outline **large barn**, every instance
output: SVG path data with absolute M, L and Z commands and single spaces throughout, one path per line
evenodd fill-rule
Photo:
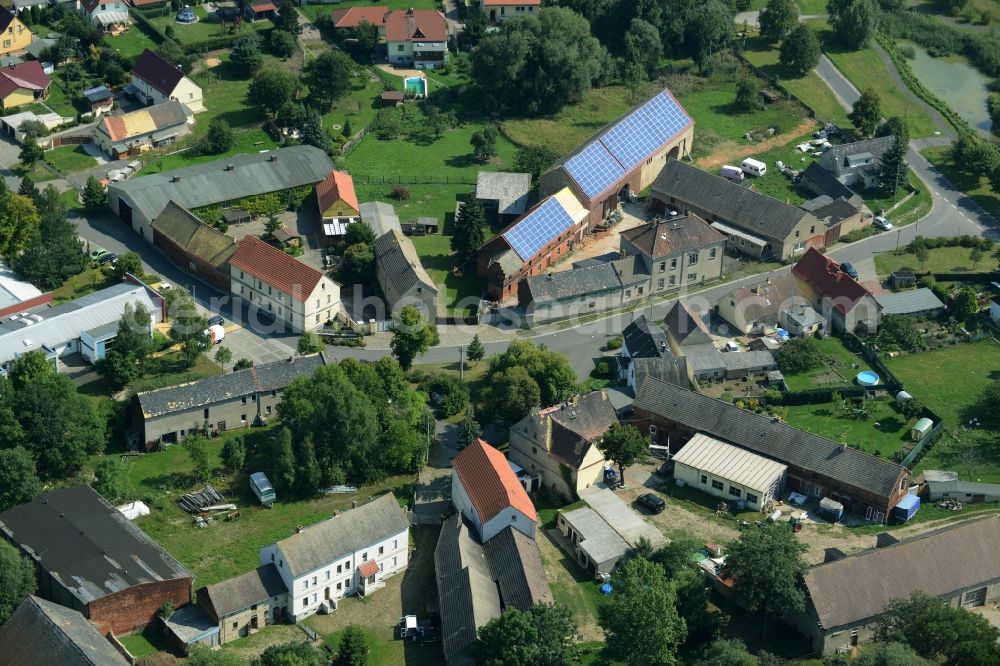
M 669 158 L 681 159 L 691 151 L 694 132 L 694 121 L 669 91 L 665 89 L 654 97 L 633 109 L 604 128 L 558 164 L 541 176 L 538 187 L 543 198 L 568 186 L 588 211 L 586 226 L 588 230 L 612 212 L 629 193 L 637 193 L 651 185 Z

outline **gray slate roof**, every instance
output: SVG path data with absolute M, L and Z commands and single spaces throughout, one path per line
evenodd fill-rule
M 712 342 L 711 335 L 707 327 L 699 316 L 691 310 L 689 306 L 682 300 L 677 300 L 665 317 L 664 322 L 667 332 L 680 346 L 708 344 Z
M 852 170 L 848 163 L 852 157 L 864 155 L 871 155 L 874 159 L 875 166 L 883 155 L 894 143 L 896 137 L 886 136 L 833 146 L 821 158 L 822 166 L 829 168 L 836 176 Z
M 324 151 L 307 144 L 271 150 L 265 153 L 237 154 L 218 160 L 162 173 L 142 176 L 109 185 L 109 193 L 116 193 L 132 204 L 132 208 L 148 220 L 156 219 L 171 199 L 189 210 L 235 200 L 254 195 L 314 184 L 323 180 L 334 167 Z M 227 165 L 235 167 L 230 171 L 226 169 Z
M 537 542 L 510 525 L 483 545 L 492 575 L 499 588 L 503 607 L 526 611 L 536 603 L 550 604 L 554 602 L 547 580 Z
M 809 189 L 818 194 L 827 196 L 832 200 L 843 198 L 849 200 L 857 196 L 851 189 L 837 180 L 835 176 L 818 162 L 813 161 L 801 174 L 802 183 Z
M 847 200 L 842 199 L 836 199 L 811 211 L 814 216 L 827 227 L 831 227 L 858 214 L 860 209 Z
M 926 484 L 930 493 L 933 495 L 939 493 L 963 493 L 971 495 L 982 494 L 996 496 L 1000 496 L 1000 484 L 981 483 L 955 480 L 940 481 L 932 480 L 927 480 Z
M 153 229 L 171 240 L 191 254 L 202 259 L 214 267 L 219 268 L 225 267 L 229 259 L 235 251 L 237 246 L 233 238 L 213 227 L 203 223 L 198 217 L 173 201 L 170 201 L 152 223 Z M 224 268 L 228 274 L 228 267 Z
M 633 360 L 637 388 L 646 378 L 651 377 L 685 388 L 689 386 L 687 360 L 683 357 L 670 356 L 662 358 L 639 358 Z
M 828 629 L 853 624 L 880 615 L 890 599 L 907 597 L 918 590 L 934 597 L 942 597 L 1000 579 L 1000 517 L 990 516 L 952 525 L 883 547 L 865 551 L 813 567 L 804 573 L 803 578 L 822 627 Z
M 310 376 L 325 363 L 323 356 L 318 354 L 302 357 L 295 357 L 290 361 L 284 360 L 165 388 L 139 393 L 135 396 L 145 419 L 221 402 L 261 391 L 284 389 L 297 377 Z
M 726 371 L 726 364 L 723 358 L 724 354 L 717 349 L 713 344 L 707 343 L 687 346 L 683 349 L 684 357 L 688 366 L 693 372 L 696 375 L 704 373 L 712 373 Z
M 168 629 L 185 645 L 191 645 L 203 639 L 210 634 L 219 632 L 219 626 L 201 607 L 193 604 L 188 604 L 175 611 L 165 622 Z
M 666 200 L 674 196 L 680 208 L 686 204 L 704 211 L 714 218 L 756 234 L 783 241 L 808 213 L 802 209 L 789 205 L 722 177 L 670 158 L 652 185 L 652 191 Z
M 527 207 L 528 196 L 532 188 L 532 182 L 531 174 L 510 172 L 488 172 L 480 171 L 477 177 L 476 198 L 480 200 L 497 201 L 499 214 L 518 215 L 523 214 Z
M 595 295 L 620 289 L 621 284 L 611 263 L 597 265 L 525 278 L 530 296 L 530 301 L 536 304 L 577 298 L 589 295 Z
M 199 600 L 204 598 L 217 619 L 221 620 L 227 616 L 274 597 L 288 593 L 278 571 L 272 562 L 242 575 L 202 588 L 198 592 Z
M 644 314 L 641 315 L 626 327 L 622 333 L 624 345 L 628 350 L 631 359 L 646 358 L 657 358 L 673 355 L 667 345 L 667 337 L 662 328 L 649 320 Z
M 770 351 L 761 351 L 731 352 L 720 352 L 723 363 L 728 371 L 736 371 L 762 368 L 767 369 L 776 369 L 776 362 Z
M 396 214 L 393 206 L 384 202 L 366 202 L 360 204 L 360 213 L 362 221 L 369 225 L 372 228 L 377 238 L 393 230 L 401 231 L 400 220 Z
M 95 627 L 79 612 L 29 594 L 0 628 L 0 663 L 15 666 L 27 666 L 37 664 L 57 664 L 61 666 L 127 666 L 128 662 Z
M 899 479 L 907 470 L 897 464 L 849 447 L 842 449 L 838 443 L 736 407 L 728 403 L 654 379 L 646 379 L 639 388 L 634 406 L 662 416 L 695 431 L 702 432 L 786 464 L 813 471 L 852 486 L 867 490 L 883 498 L 889 498 L 895 493 Z
M 941 309 L 946 305 L 928 288 L 924 287 L 912 290 L 875 296 L 876 302 L 881 306 L 883 316 L 894 314 L 909 314 Z
M 24 551 L 34 553 L 36 564 L 61 583 L 83 605 L 137 585 L 159 581 L 190 579 L 192 574 L 88 485 L 80 485 L 42 493 L 32 500 L 0 514 L 0 529 Z
M 307 527 L 300 532 L 280 541 L 276 544 L 285 558 L 292 576 L 297 577 L 326 565 L 367 546 L 372 545 L 408 529 L 409 524 L 394 495 L 390 492 L 376 499 L 323 521 Z
M 413 287 L 420 286 L 430 292 L 437 293 L 438 291 L 431 278 L 424 268 L 411 240 L 398 230 L 393 229 L 376 239 L 374 246 L 376 262 L 382 266 L 386 278 L 392 280 L 397 291 L 402 294 L 406 294 Z
M 646 224 L 623 231 L 620 235 L 621 239 L 629 242 L 645 255 L 654 259 L 675 255 L 708 246 L 725 242 L 727 237 L 718 232 L 699 216 L 690 213 L 666 219 L 657 219 Z

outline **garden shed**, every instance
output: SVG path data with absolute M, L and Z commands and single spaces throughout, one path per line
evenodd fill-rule
M 911 440 L 918 441 L 924 436 L 932 430 L 933 426 L 933 422 L 931 419 L 924 417 L 917 421 L 911 428 Z

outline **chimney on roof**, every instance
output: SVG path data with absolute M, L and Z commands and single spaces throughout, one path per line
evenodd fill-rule
M 847 448 L 847 444 L 845 443 L 841 443 L 840 446 L 840 452 L 842 453 L 846 452 Z
M 180 177 L 181 176 L 173 175 L 170 182 L 171 182 L 175 183 L 180 181 Z
M 414 13 L 414 9 L 412 6 L 408 8 L 407 12 L 406 12 L 408 16 L 412 16 Z
M 225 170 L 226 171 L 233 171 L 235 167 L 234 166 L 234 165 L 230 163 L 226 165 Z
M 296 534 L 301 533 L 303 529 L 302 525 L 297 525 L 295 532 Z
M 279 157 L 275 154 L 271 154 L 268 159 L 269 162 L 277 162 Z

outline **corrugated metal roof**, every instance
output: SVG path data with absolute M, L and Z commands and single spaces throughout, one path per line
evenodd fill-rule
M 785 465 L 715 439 L 699 432 L 682 447 L 674 457 L 674 464 L 685 465 L 699 471 L 704 472 L 750 489 L 766 492 L 776 480 L 781 478 L 787 469 Z
M 925 287 L 907 291 L 875 296 L 875 300 L 882 308 L 882 315 L 899 314 L 910 314 L 945 308 L 945 306 L 929 288 Z
M 362 221 L 370 226 L 375 233 L 376 237 L 382 236 L 392 230 L 401 231 L 401 227 L 399 219 L 396 214 L 393 206 L 384 202 L 365 202 L 360 205 L 360 214 Z
M 632 547 L 636 547 L 642 538 L 648 540 L 654 547 L 666 544 L 666 540 L 661 532 L 647 521 L 613 492 L 607 488 L 599 486 L 592 486 L 580 492 L 580 497 L 594 510 Z
M 629 547 L 625 541 L 598 513 L 588 506 L 573 510 L 562 514 L 563 519 L 581 536 L 582 540 L 579 545 L 592 561 L 599 564 L 621 557 L 628 551 Z

